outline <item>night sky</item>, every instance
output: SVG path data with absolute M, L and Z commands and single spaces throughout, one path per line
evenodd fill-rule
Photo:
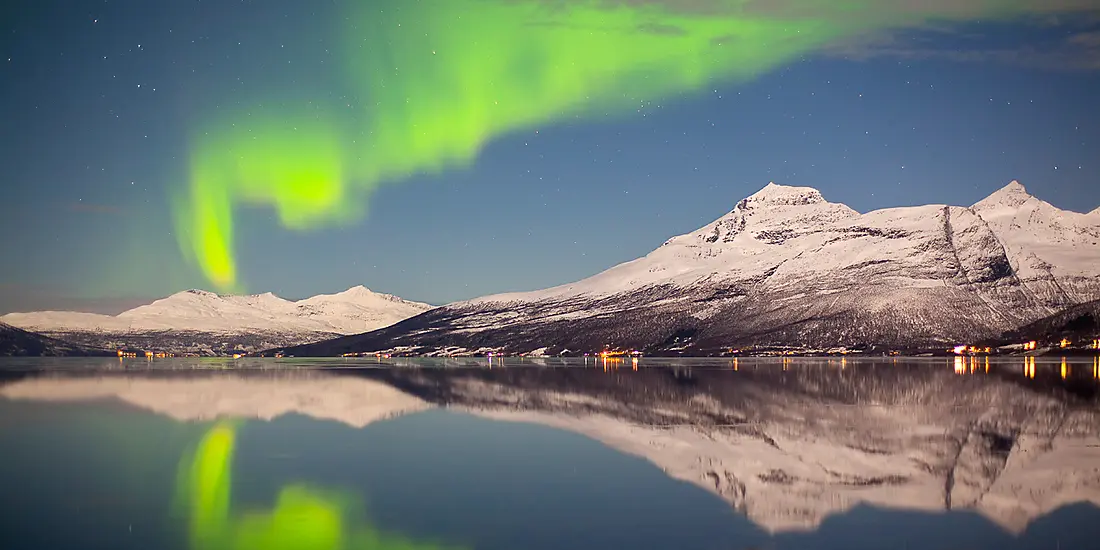
M 0 311 L 69 308 L 109 312 L 188 288 L 301 297 L 358 286 L 437 304 L 496 292 L 536 289 L 576 280 L 647 253 L 669 237 L 702 227 L 769 182 L 814 187 L 859 211 L 932 203 L 970 205 L 1014 179 L 1057 207 L 1084 212 L 1100 207 L 1100 3 L 1095 0 L 857 0 L 838 2 L 806 0 L 263 0 L 17 0 L 0 5 L 0 235 Z

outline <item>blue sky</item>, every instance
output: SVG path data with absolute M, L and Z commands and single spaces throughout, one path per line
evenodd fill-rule
M 1100 206 L 1100 108 L 1100 19 L 1086 2 L 1005 2 L 1020 7 L 1013 17 L 990 18 L 979 9 L 958 16 L 845 37 L 746 81 L 718 81 L 647 102 L 615 118 L 572 116 L 491 139 L 470 166 L 388 182 L 372 196 L 363 219 L 300 231 L 286 229 L 266 205 L 238 206 L 235 240 L 244 289 L 296 298 L 358 285 L 436 304 L 498 292 L 539 288 L 576 280 L 647 253 L 671 236 L 696 229 L 729 211 L 737 201 L 771 182 L 818 187 L 827 199 L 861 210 L 930 203 L 969 205 L 1016 178 L 1033 194 L 1062 208 L 1087 212 Z M 331 70 L 336 41 L 330 29 L 342 2 L 137 2 L 77 3 L 48 0 L 4 6 L 0 49 L 0 160 L 5 168 L 0 193 L 0 312 L 63 307 L 107 312 L 184 289 L 211 286 L 180 253 L 168 201 L 188 181 L 189 141 L 199 111 L 216 110 L 251 90 L 317 86 Z M 938 4 L 891 0 L 894 9 L 943 10 Z

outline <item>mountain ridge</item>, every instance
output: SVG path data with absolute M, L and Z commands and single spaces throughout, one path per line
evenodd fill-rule
M 931 205 L 891 208 L 860 213 L 842 204 L 828 202 L 817 189 L 770 184 L 741 201 L 728 213 L 695 231 L 671 238 L 644 257 L 619 264 L 582 280 L 542 290 L 491 295 L 454 303 L 375 332 L 283 351 L 288 353 L 321 355 L 383 351 L 407 353 L 475 353 L 493 350 L 522 353 L 538 350 L 597 351 L 609 346 L 682 353 L 716 353 L 719 349 L 757 346 L 838 347 L 869 344 L 933 346 L 992 337 L 1073 305 L 1100 298 L 1100 221 L 1087 215 L 1061 210 L 1032 196 L 1016 180 L 972 206 Z
M 303 308 L 337 304 L 364 310 L 357 313 L 368 314 L 370 306 L 378 304 L 393 304 L 397 310 L 428 310 L 432 305 L 402 299 L 388 294 L 375 293 L 360 285 L 338 293 L 322 294 L 299 300 L 287 300 L 270 292 L 246 295 L 219 294 L 199 289 L 184 290 L 146 304 L 112 315 L 67 311 L 48 311 L 6 314 L 0 320 L 16 326 L 51 331 L 74 330 L 93 330 L 98 327 L 108 330 L 128 329 L 145 330 L 220 330 L 229 331 L 241 329 L 269 328 L 265 320 L 282 321 L 281 316 L 312 317 L 305 328 L 315 331 L 344 332 L 357 332 L 358 325 L 371 326 L 373 320 L 353 317 L 354 311 L 342 311 L 343 317 L 319 318 L 316 311 Z M 220 314 L 237 314 L 241 316 L 229 319 L 231 326 L 216 322 Z M 380 311 L 376 314 L 381 317 L 396 316 L 390 312 Z M 156 317 L 168 314 L 168 319 L 162 320 Z
M 383 327 L 431 309 L 432 305 L 409 301 L 387 294 L 375 293 L 361 285 L 339 293 L 319 295 L 295 301 L 283 299 L 269 292 L 249 295 L 223 295 L 199 289 L 185 290 L 112 316 L 91 313 L 56 311 L 8 314 L 0 317 L 0 321 L 28 330 L 94 347 L 132 347 L 182 352 L 231 353 L 235 350 L 253 350 L 276 345 L 289 345 L 320 340 L 343 334 L 359 333 Z

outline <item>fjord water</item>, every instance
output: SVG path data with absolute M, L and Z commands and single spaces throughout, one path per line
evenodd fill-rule
M 583 548 L 1093 548 L 1100 536 L 1100 410 L 1097 405 L 1098 359 L 912 359 L 670 360 L 648 359 L 276 360 L 12 360 L 4 364 L 0 398 L 0 484 L 5 490 L 0 532 L 3 548 L 222 549 L 265 548 L 525 549 Z

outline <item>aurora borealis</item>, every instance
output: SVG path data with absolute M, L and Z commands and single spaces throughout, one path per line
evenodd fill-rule
M 343 43 L 346 83 L 365 106 L 339 118 L 334 107 L 319 105 L 231 119 L 229 126 L 203 136 L 192 147 L 190 191 L 176 207 L 176 230 L 184 253 L 198 264 L 209 281 L 221 290 L 237 290 L 238 277 L 234 249 L 233 215 L 237 202 L 271 205 L 285 228 L 300 229 L 349 219 L 362 209 L 366 196 L 381 183 L 470 164 L 489 139 L 579 113 L 628 111 L 640 98 L 659 99 L 676 92 L 697 90 L 713 80 L 744 81 L 831 41 L 883 26 L 911 23 L 916 19 L 953 16 L 951 10 L 910 13 L 883 10 L 874 2 L 844 2 L 814 17 L 790 9 L 791 15 L 754 14 L 746 1 L 718 3 L 718 13 L 681 13 L 660 3 L 625 3 L 474 0 L 422 0 L 418 2 L 365 2 L 351 9 Z M 1012 13 L 1008 6 L 982 14 Z
M 163 4 L 124 0 L 75 12 L 58 0 L 8 7 L 9 32 L 0 44 L 5 130 L 0 152 L 10 183 L 0 190 L 0 222 L 6 235 L 0 254 L 13 259 L 0 274 L 0 310 L 53 309 L 161 296 L 189 287 L 302 296 L 360 285 L 432 303 L 565 283 L 644 254 L 671 236 L 699 227 L 770 181 L 818 187 L 828 197 L 861 210 L 933 202 L 968 204 L 1015 178 L 1058 206 L 1097 207 L 1095 143 L 1100 142 L 1100 116 L 1090 107 L 1100 86 L 1100 9 L 1087 0 L 850 0 L 368 0 L 243 2 L 219 9 L 211 3 Z M 468 258 L 524 258 L 508 265 Z
M 320 490 L 301 484 L 292 484 L 282 488 L 271 511 L 255 510 L 234 514 L 232 498 L 232 464 L 236 442 L 237 423 L 224 421 L 211 427 L 192 454 L 181 462 L 177 491 L 177 497 L 186 509 L 190 550 L 441 550 L 455 547 L 419 542 L 397 535 L 384 533 L 368 523 L 355 524 L 355 498 L 349 495 Z
M 367 106 L 340 120 L 324 106 L 238 119 L 228 128 L 198 140 L 192 153 L 190 193 L 177 207 L 177 229 L 184 252 L 192 255 L 210 281 L 221 289 L 233 289 L 238 280 L 233 250 L 233 211 L 236 202 L 271 204 L 285 227 L 294 229 L 346 219 L 376 186 L 422 172 L 433 172 L 470 163 L 488 140 L 515 130 L 598 109 L 617 112 L 631 108 L 633 98 L 658 98 L 672 92 L 695 89 L 717 78 L 748 79 L 845 32 L 843 25 L 825 20 L 681 15 L 657 6 L 606 6 L 595 3 L 555 6 L 530 1 L 428 0 L 415 3 L 385 2 L 354 10 L 346 44 L 347 83 Z

